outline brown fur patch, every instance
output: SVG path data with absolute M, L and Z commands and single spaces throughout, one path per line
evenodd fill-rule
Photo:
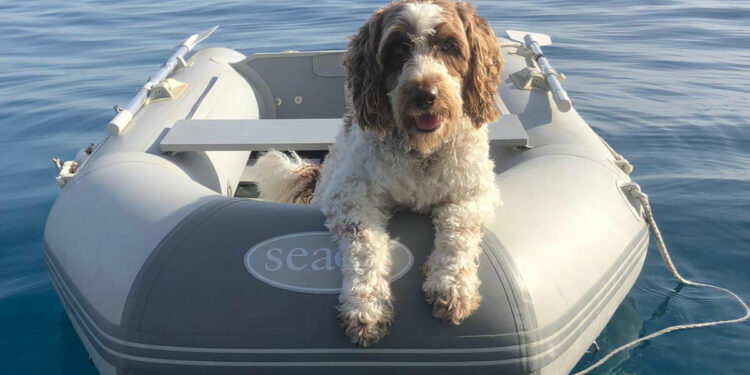
M 433 45 L 433 56 L 440 59 L 446 67 L 451 75 L 455 77 L 463 77 L 469 69 L 468 63 L 470 58 L 471 52 L 468 40 L 461 20 L 456 11 L 452 11 L 443 13 L 444 21 L 436 27 L 436 32 L 431 41 Z M 451 4 L 448 8 L 455 9 L 455 5 Z
M 471 118 L 473 123 L 477 128 L 486 123 L 497 120 L 500 114 L 495 101 L 495 97 L 500 80 L 500 73 L 503 63 L 497 38 L 485 19 L 477 15 L 474 7 L 466 3 L 457 3 L 456 7 L 464 25 L 471 52 L 469 63 L 469 71 L 465 78 L 464 85 L 464 111 Z
M 314 191 L 320 175 L 320 166 L 312 164 L 306 164 L 292 172 L 298 177 L 298 183 L 293 187 L 294 192 L 291 203 L 302 204 L 309 204 L 313 197 Z
M 376 10 L 367 22 L 360 28 L 358 32 L 350 41 L 344 57 L 343 64 L 347 72 L 347 84 L 351 94 L 355 120 L 361 129 L 372 131 L 382 134 L 388 133 L 392 120 L 390 106 L 387 95 L 387 88 L 383 79 L 383 71 L 376 58 L 382 32 L 384 18 L 389 8 Z

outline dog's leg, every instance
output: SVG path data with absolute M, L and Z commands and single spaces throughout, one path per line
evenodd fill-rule
M 425 274 L 423 289 L 428 302 L 432 305 L 433 315 L 442 320 L 458 324 L 473 313 L 480 306 L 481 296 L 478 290 L 480 283 L 477 273 L 481 237 L 482 211 L 479 207 L 479 201 L 468 201 L 441 205 L 432 211 L 433 223 L 436 229 L 435 248 L 422 268 Z
M 393 317 L 392 297 L 390 287 L 391 259 L 389 249 L 389 238 L 385 228 L 388 218 L 384 211 L 371 205 L 372 199 L 357 198 L 323 205 L 323 210 L 327 217 L 327 225 L 333 232 L 342 251 L 342 272 L 343 278 L 340 296 L 339 317 L 346 332 L 353 342 L 362 346 L 367 346 L 378 341 L 385 336 Z

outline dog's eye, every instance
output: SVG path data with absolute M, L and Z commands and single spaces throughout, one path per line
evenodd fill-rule
M 452 41 L 445 41 L 443 42 L 442 42 L 440 47 L 443 52 L 450 52 L 454 50 L 454 43 L 453 45 Z
M 403 45 L 404 44 L 400 44 L 396 46 L 395 47 L 393 51 L 394 54 L 400 56 L 406 55 L 408 52 L 407 46 Z

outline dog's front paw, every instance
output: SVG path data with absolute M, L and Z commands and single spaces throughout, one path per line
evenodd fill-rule
M 393 319 L 393 310 L 391 301 L 387 299 L 382 300 L 364 301 L 355 302 L 351 301 L 343 303 L 339 308 L 339 318 L 345 330 L 346 335 L 350 338 L 352 342 L 362 347 L 366 347 L 377 342 L 386 335 Z
M 475 277 L 469 279 L 443 274 L 443 275 L 437 273 L 428 273 L 423 285 L 423 289 L 428 303 L 432 304 L 432 312 L 434 316 L 442 320 L 458 325 L 477 310 L 481 302 L 481 296 L 478 290 L 479 282 Z

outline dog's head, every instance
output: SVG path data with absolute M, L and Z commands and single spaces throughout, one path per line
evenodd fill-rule
M 502 60 L 497 39 L 485 20 L 477 15 L 473 6 L 466 3 L 457 3 L 441 0 L 406 0 L 378 9 L 351 40 L 344 58 L 354 109 L 355 119 L 362 130 L 375 132 L 380 135 L 393 134 L 404 136 L 407 146 L 428 155 L 453 134 L 461 121 L 471 122 L 475 129 L 497 119 L 499 112 L 495 103 L 495 95 L 499 83 Z

